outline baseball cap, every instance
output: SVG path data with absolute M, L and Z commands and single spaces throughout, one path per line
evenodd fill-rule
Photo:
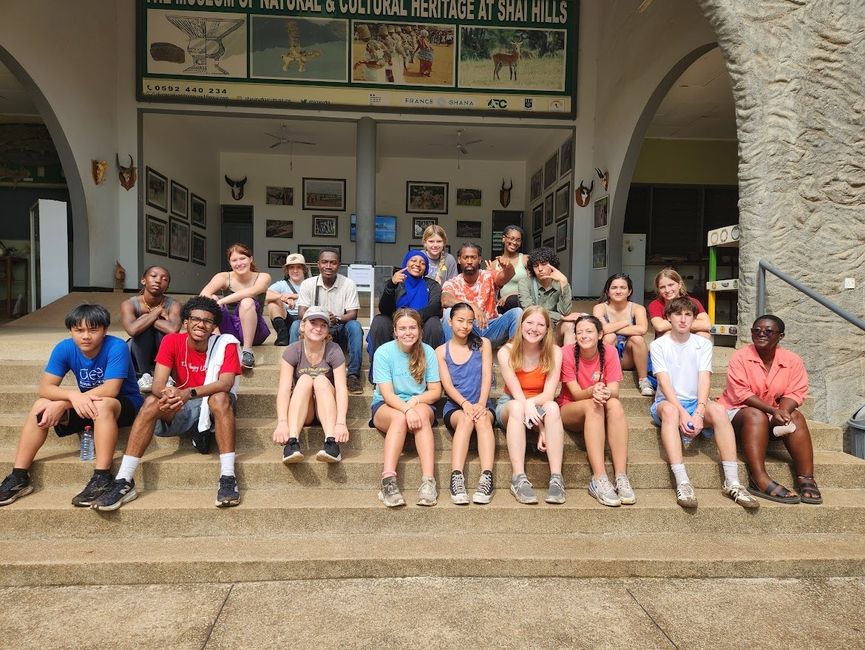
M 306 264 L 305 259 L 303 255 L 298 253 L 287 255 L 285 262 L 283 266 L 286 267 L 290 265 L 294 265 L 299 264 L 304 265 Z
M 322 320 L 324 320 L 329 323 L 331 314 L 327 309 L 317 306 L 310 306 L 305 312 L 302 319 L 304 321 L 310 320 L 316 318 Z

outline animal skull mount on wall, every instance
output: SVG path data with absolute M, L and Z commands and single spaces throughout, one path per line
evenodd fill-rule
M 95 184 L 99 185 L 105 181 L 105 173 L 107 169 L 108 165 L 107 161 L 102 161 L 93 159 L 91 162 L 92 164 L 92 176 Z
M 245 177 L 240 180 L 233 180 L 225 174 L 225 179 L 231 190 L 232 197 L 236 202 L 242 199 L 244 195 L 244 187 L 249 177 Z
M 513 183 L 512 178 L 510 182 L 510 186 L 506 188 L 505 185 L 504 178 L 500 191 L 500 202 L 503 208 L 508 207 L 511 199 L 511 191 L 513 187 Z
M 590 186 L 586 187 L 581 179 L 580 183 L 575 192 L 575 201 L 579 207 L 586 207 L 589 203 L 593 189 L 594 182 L 592 179 Z
M 605 191 L 608 190 L 609 180 L 609 170 L 603 171 L 599 168 L 596 167 L 595 170 L 598 177 L 602 182 Z
M 130 160 L 130 165 L 127 167 L 122 166 L 119 161 L 119 155 L 116 155 L 116 161 L 118 169 L 118 174 L 121 186 L 127 191 L 134 187 L 137 179 L 137 171 L 134 165 L 134 161 L 131 155 L 129 156 Z

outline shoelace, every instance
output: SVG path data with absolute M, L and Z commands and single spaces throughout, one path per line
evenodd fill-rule
M 478 486 L 478 491 L 487 494 L 491 493 L 492 489 L 492 475 L 490 474 L 482 473 Z
M 452 474 L 451 479 L 451 491 L 456 494 L 465 492 L 465 480 L 463 474 L 459 473 L 460 474 Z

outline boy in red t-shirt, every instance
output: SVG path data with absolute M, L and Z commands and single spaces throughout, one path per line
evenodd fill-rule
M 193 444 L 200 453 L 208 453 L 210 430 L 215 427 L 215 440 L 220 453 L 221 472 L 216 507 L 238 506 L 240 497 L 234 470 L 235 454 L 235 420 L 234 411 L 236 379 L 241 372 L 239 342 L 231 335 L 214 335 L 213 330 L 220 325 L 222 311 L 214 299 L 197 295 L 186 302 L 181 312 L 185 332 L 165 335 L 157 355 L 152 392 L 147 398 L 132 426 L 125 455 L 111 489 L 92 504 L 92 508 L 99 510 L 115 510 L 137 497 L 133 476 L 141 457 L 155 434 L 159 436 L 193 434 Z M 174 378 L 175 386 L 168 386 L 169 374 Z

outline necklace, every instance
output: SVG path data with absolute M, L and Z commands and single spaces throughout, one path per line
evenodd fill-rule
M 164 295 L 158 304 L 152 305 L 148 303 L 144 293 L 142 293 L 140 297 L 140 302 L 142 302 L 145 309 L 148 314 L 153 310 L 160 307 L 164 304 L 165 299 Z

